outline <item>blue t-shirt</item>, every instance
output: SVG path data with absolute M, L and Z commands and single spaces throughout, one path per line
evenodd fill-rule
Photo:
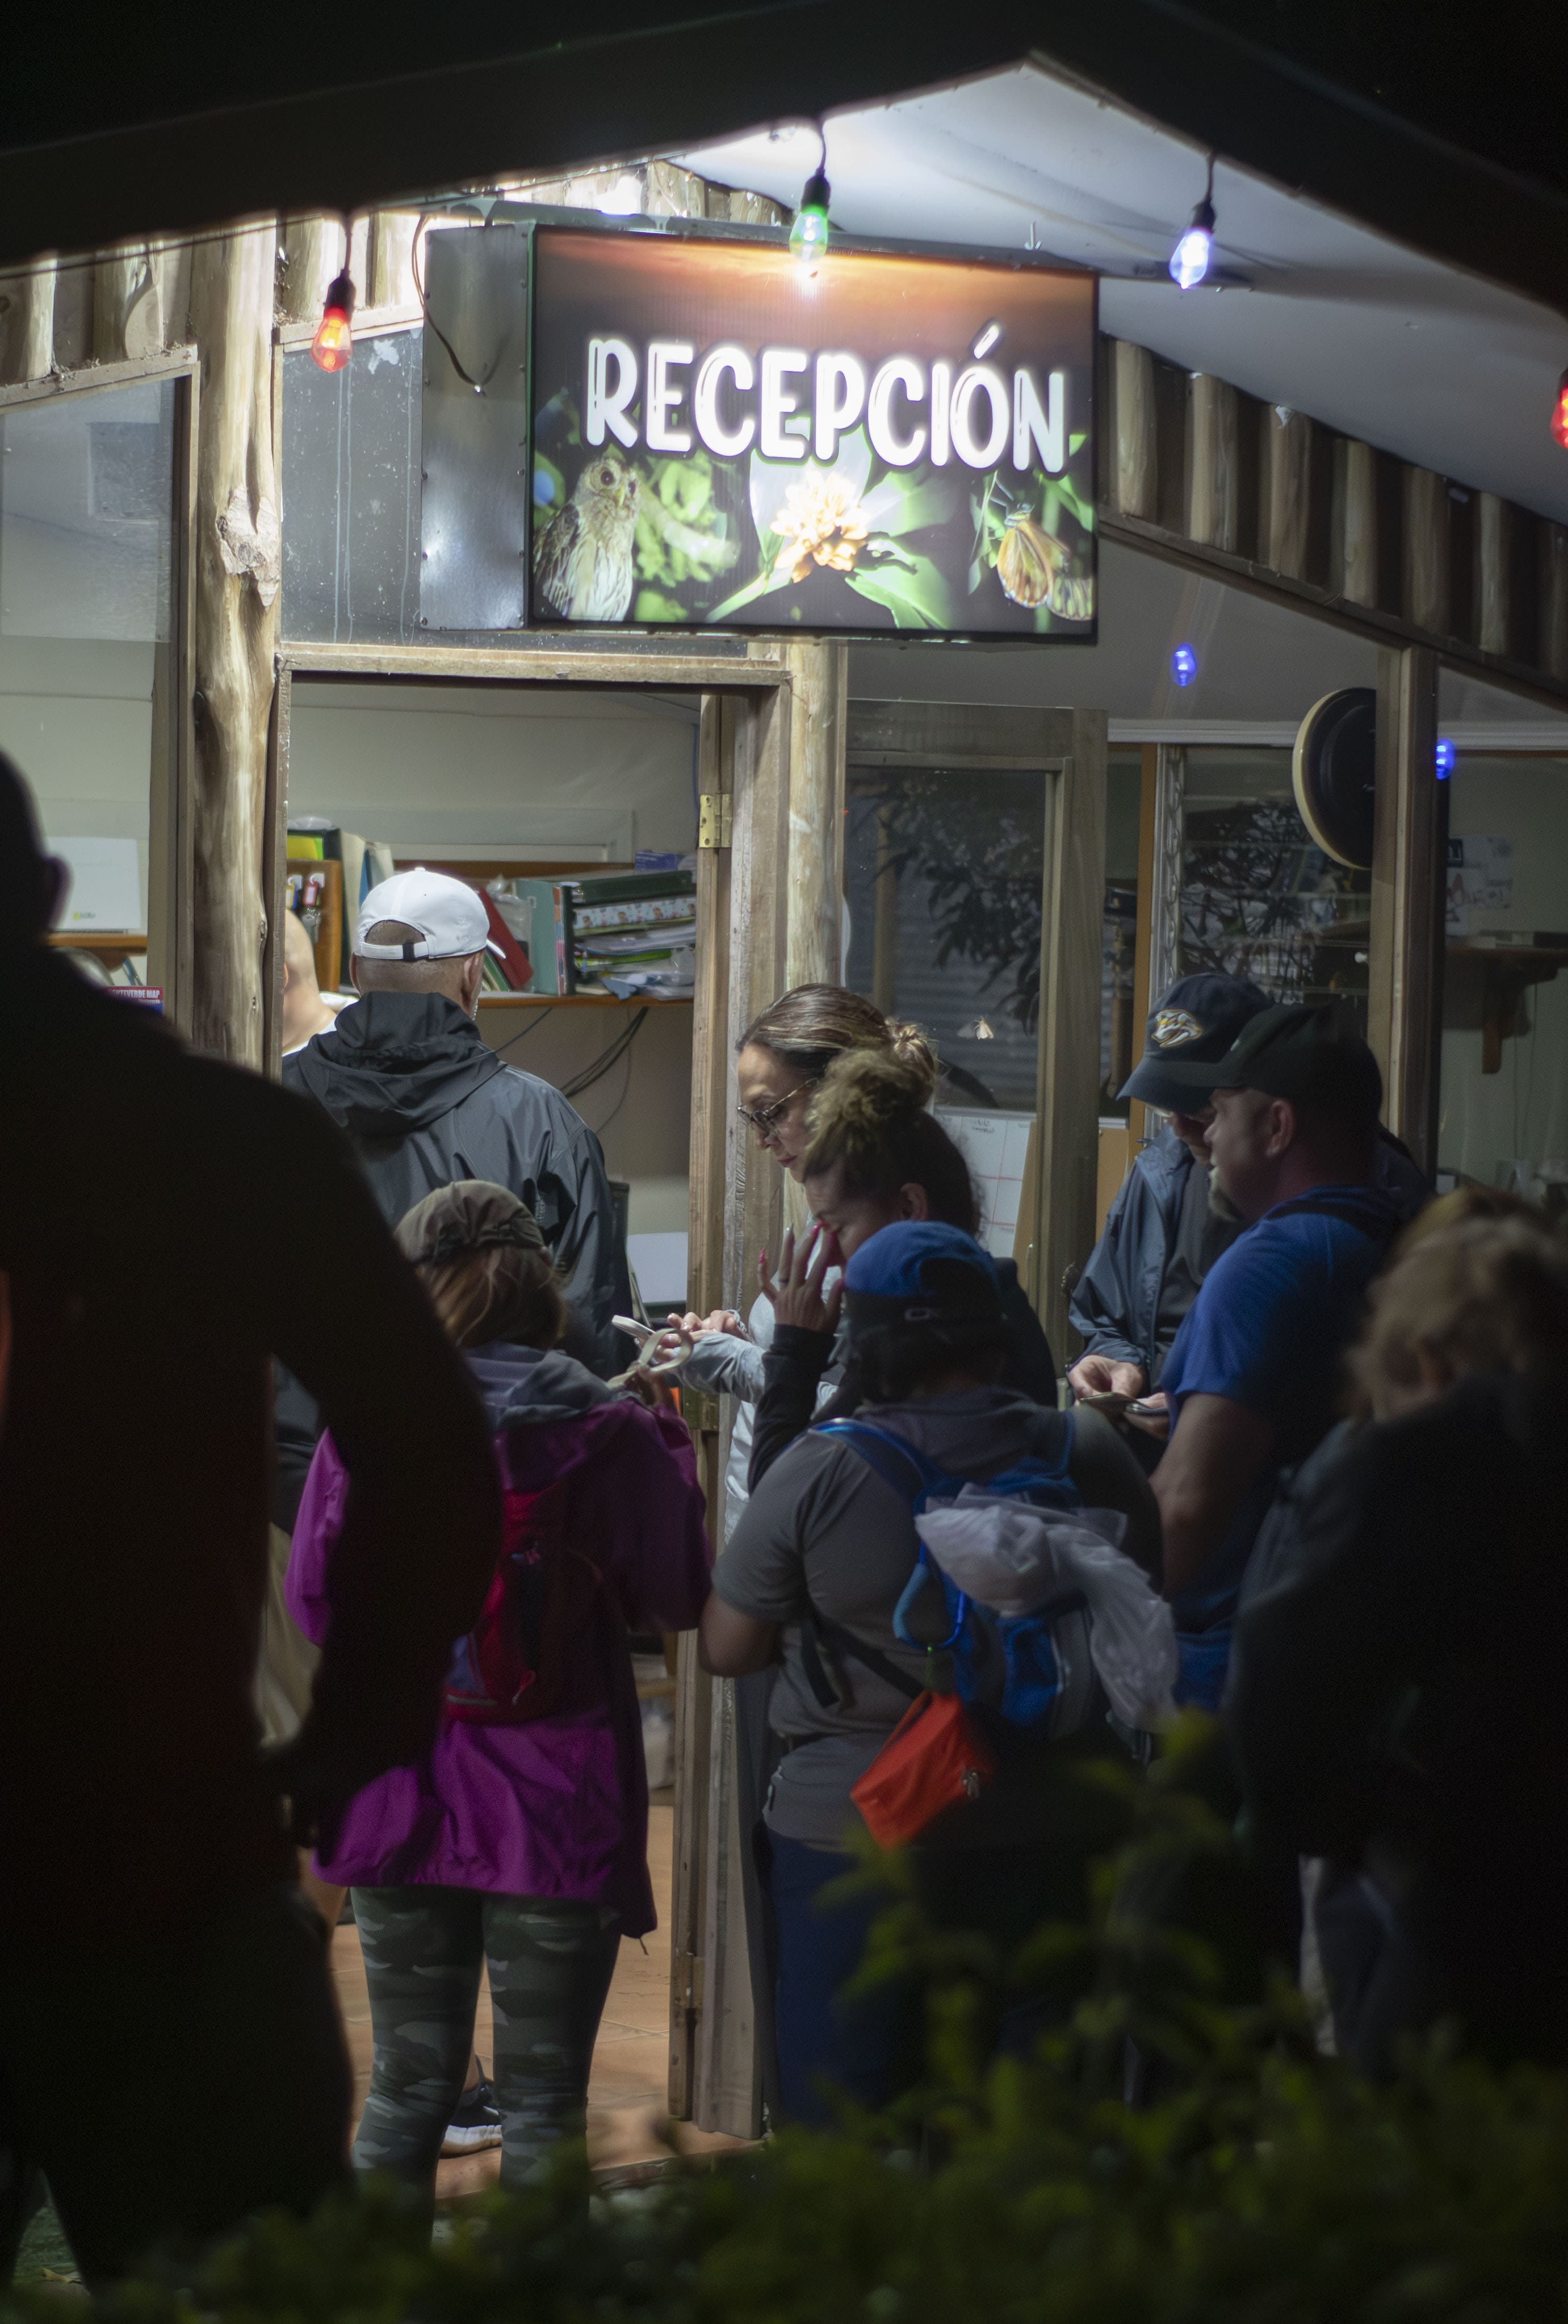
M 1180 1425 L 1181 1405 L 1194 1393 L 1224 1397 L 1260 1415 L 1275 1430 L 1274 1454 L 1202 1575 L 1173 1600 L 1178 1628 L 1199 1630 L 1230 1620 L 1246 1561 L 1283 1469 L 1300 1462 L 1319 1443 L 1335 1419 L 1342 1387 L 1341 1359 L 1360 1322 L 1366 1288 L 1401 1220 L 1393 1200 L 1373 1186 L 1326 1185 L 1273 1209 L 1252 1225 L 1214 1264 L 1178 1332 L 1160 1378 Z

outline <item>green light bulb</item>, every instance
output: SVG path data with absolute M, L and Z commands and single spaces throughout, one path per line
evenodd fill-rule
M 826 251 L 830 236 L 828 212 L 830 188 L 826 176 L 818 171 L 807 182 L 791 226 L 789 241 L 789 251 L 809 273 L 813 272 Z

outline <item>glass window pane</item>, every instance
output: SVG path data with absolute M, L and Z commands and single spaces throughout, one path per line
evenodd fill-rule
M 419 637 L 420 536 L 420 489 L 422 331 L 413 327 L 356 339 L 354 360 L 341 374 L 323 374 L 306 348 L 288 350 L 282 361 L 281 485 L 283 514 L 282 635 L 294 640 L 408 643 Z
M 1312 842 L 1295 806 L 1289 750 L 1230 749 L 1186 751 L 1179 958 L 1182 972 L 1208 971 L 1249 977 L 1276 1001 L 1337 1000 L 1348 1005 L 1363 1033 L 1367 1024 L 1370 872 L 1344 867 L 1324 855 Z
M 914 1020 L 934 1036 L 951 1085 L 943 1101 L 1033 1112 L 1037 1101 L 1037 1059 L 1044 858 L 1044 776 L 1031 773 L 856 769 L 850 768 L 845 869 L 851 933 L 847 981 L 894 1017 Z
M 167 657 L 170 613 L 175 383 L 163 381 L 110 390 L 77 392 L 0 412 L 0 739 L 32 787 L 47 841 L 73 868 L 60 932 L 87 972 L 120 982 L 148 982 L 151 803 L 154 744 L 154 691 Z M 154 928 L 152 982 L 161 982 L 159 929 Z
M 1568 752 L 1504 756 L 1460 749 L 1449 787 L 1449 837 L 1438 1164 L 1440 1169 L 1489 1185 L 1513 1185 L 1559 1209 L 1568 1201 Z

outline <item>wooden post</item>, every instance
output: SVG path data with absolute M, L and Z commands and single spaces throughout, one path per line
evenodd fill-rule
M 285 222 L 282 235 L 283 261 L 278 305 L 281 319 L 295 323 L 319 320 L 327 289 L 344 263 L 345 239 L 342 221 L 333 217 L 292 217 Z
M 1430 633 L 1446 635 L 1450 619 L 1450 507 L 1444 478 L 1429 470 L 1407 465 L 1403 471 L 1404 500 L 1403 612 L 1407 620 Z
M 842 947 L 845 776 L 845 703 L 848 647 L 839 641 L 793 641 L 784 650 L 793 694 L 789 731 L 789 848 L 785 985 L 840 981 Z
M 1475 494 L 1475 572 L 1473 595 L 1475 642 L 1485 651 L 1504 657 L 1509 653 L 1513 623 L 1511 598 L 1512 503 L 1485 492 Z
M 1144 1034 L 1139 1012 L 1145 1018 L 1152 1012 L 1154 998 L 1150 987 L 1151 939 L 1155 879 L 1158 759 L 1157 744 L 1143 744 L 1140 751 L 1140 787 L 1133 993 L 1135 1053 L 1141 1056 Z M 1134 1152 L 1138 1144 L 1155 1135 L 1156 1125 L 1149 1120 L 1151 1110 L 1139 1101 L 1131 1102 L 1128 1125 Z
M 1066 1268 L 1087 1259 L 1095 1240 L 1099 1044 L 1084 1038 L 1084 1027 L 1098 1023 L 1102 983 L 1107 723 L 1104 711 L 1075 710 L 1071 713 L 1071 750 L 1059 768 L 1047 770 L 1047 809 L 1040 991 L 1037 1150 L 1039 1176 L 1038 1246 L 1035 1303 L 1058 1361 L 1065 1362 L 1075 1343 L 1063 1280 Z
M 412 263 L 414 239 L 419 219 L 417 212 L 388 210 L 374 212 L 370 218 L 368 235 L 367 283 L 364 287 L 364 305 L 375 308 L 407 306 L 417 299 Z
M 1370 909 L 1369 1037 L 1384 1077 L 1384 1120 L 1428 1173 L 1435 1169 L 1442 1002 L 1446 788 L 1435 779 L 1437 655 L 1427 648 L 1385 648 L 1379 656 L 1375 825 Z
M 1240 510 L 1238 453 L 1238 409 L 1236 390 L 1227 383 L 1205 374 L 1194 373 L 1189 380 L 1187 535 L 1195 542 L 1235 552 L 1239 542 Z
M 1265 406 L 1263 419 L 1262 563 L 1289 578 L 1305 577 L 1310 508 L 1312 430 L 1309 418 L 1283 405 Z
M 53 254 L 38 258 L 24 272 L 0 282 L 0 300 L 5 303 L 0 318 L 0 385 L 19 385 L 47 377 L 54 362 L 53 324 L 57 267 Z
M 1340 596 L 1350 604 L 1370 607 L 1377 604 L 1378 564 L 1377 484 L 1375 456 L 1371 447 L 1356 439 L 1339 438 L 1334 444 L 1333 512 L 1332 521 L 1331 582 Z
M 1540 529 L 1540 624 L 1538 659 L 1541 668 L 1554 679 L 1568 680 L 1568 527 L 1544 520 Z
M 1157 429 L 1153 355 L 1148 349 L 1123 341 L 1112 342 L 1111 383 L 1114 438 L 1111 468 L 1113 505 L 1124 513 L 1152 521 L 1157 513 Z
M 697 982 L 694 996 L 689 1204 L 689 1296 L 699 1314 L 722 1305 L 730 1079 L 728 996 L 731 929 L 731 848 L 719 845 L 699 850 L 697 863 Z M 712 1744 L 713 1683 L 698 1665 L 694 1632 L 680 1637 L 677 1669 L 669 2104 L 673 2118 L 690 2119 L 696 2108 L 697 2032 L 704 2003 L 704 1935 Z M 702 795 L 732 795 L 735 738 L 742 710 L 733 698 L 706 694 L 702 699 L 698 737 L 698 782 Z M 723 1473 L 718 1399 L 687 1392 L 682 1410 L 695 1438 L 711 1537 L 723 1541 Z
M 790 687 L 749 700 L 738 715 L 732 826 L 724 1185 L 724 1298 L 742 1310 L 750 1305 L 758 1250 L 777 1251 L 781 1204 L 779 1170 L 735 1113 L 734 1044 L 748 1021 L 782 989 L 787 954 L 792 706 Z M 742 1836 L 739 1821 L 733 1682 L 717 1681 L 709 1686 L 707 1782 L 694 1769 L 696 1793 L 707 1805 L 700 1877 L 702 1909 L 692 2112 L 699 2127 L 750 2137 L 761 2131 L 761 2092 L 745 1915 L 741 1884 Z
M 877 807 L 877 844 L 873 906 L 872 956 L 872 1000 L 884 1015 L 892 1013 L 896 997 L 899 925 L 899 884 L 895 869 L 894 810 L 890 802 L 885 801 Z
M 192 266 L 190 328 L 202 355 L 195 567 L 196 677 L 195 859 L 196 985 L 192 1033 L 196 1046 L 259 1068 L 263 1061 L 263 958 L 268 922 L 262 890 L 268 727 L 272 692 L 281 553 L 271 401 L 275 229 L 269 222 L 198 246 Z

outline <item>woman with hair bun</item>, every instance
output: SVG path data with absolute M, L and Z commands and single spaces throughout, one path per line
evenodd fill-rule
M 738 1109 L 755 1132 L 760 1148 L 798 1182 L 807 1137 L 807 1111 L 835 1062 L 849 1053 L 894 1060 L 922 1107 L 928 1104 L 936 1088 L 939 1067 L 927 1038 L 914 1025 L 889 1020 L 873 1002 L 841 985 L 807 984 L 794 988 L 758 1014 L 737 1041 Z M 763 1388 L 763 1360 L 774 1327 L 773 1289 L 764 1263 L 759 1293 L 747 1319 L 723 1308 L 706 1316 L 669 1314 L 670 1330 L 697 1342 L 683 1379 L 691 1386 L 738 1398 L 726 1474 L 725 1536 L 733 1532 L 747 1496 L 752 1443 L 752 1408 Z M 837 1382 L 824 1370 L 821 1378 L 827 1396 Z
M 928 1107 L 929 1086 L 918 1068 L 893 1050 L 844 1053 L 827 1069 L 807 1109 L 799 1171 L 816 1225 L 798 1244 L 786 1237 L 779 1286 L 773 1294 L 773 1328 L 755 1420 L 749 1481 L 752 1490 L 784 1449 L 816 1418 L 847 1416 L 863 1397 L 856 1370 L 844 1368 L 839 1344 L 840 1279 L 827 1288 L 827 1276 L 881 1229 L 905 1220 L 938 1222 L 978 1237 L 980 1208 L 964 1155 Z M 1023 1293 L 1012 1261 L 994 1260 L 1009 1342 L 1002 1383 L 1047 1406 L 1057 1402 L 1056 1365 L 1041 1326 Z M 823 1381 L 832 1377 L 839 1383 L 820 1412 Z

